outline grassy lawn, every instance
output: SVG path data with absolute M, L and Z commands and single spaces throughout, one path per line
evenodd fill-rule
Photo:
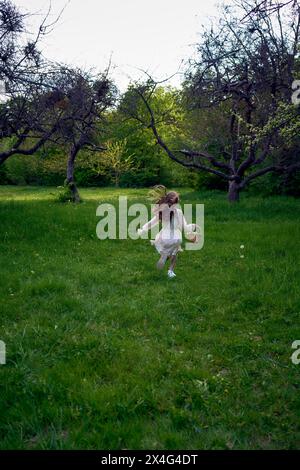
M 0 191 L 0 308 L 1 314 L 0 339 L 6 342 L 8 364 L 0 366 L 0 449 L 258 449 L 299 448 L 300 366 L 291 362 L 292 342 L 300 337 L 299 315 L 300 311 L 299 285 L 300 275 L 300 200 L 285 197 L 259 198 L 244 196 L 238 205 L 229 206 L 224 194 L 209 192 L 198 193 L 188 189 L 182 191 L 182 202 L 205 203 L 205 243 L 203 249 L 195 252 L 185 251 L 179 255 L 176 279 L 169 280 L 165 272 L 157 272 L 155 266 L 158 255 L 146 240 L 98 240 L 95 231 L 97 220 L 96 209 L 99 202 L 117 202 L 119 194 L 128 195 L 131 201 L 145 202 L 146 190 L 85 189 L 80 192 L 86 202 L 76 206 L 54 202 L 51 188 L 2 187 Z

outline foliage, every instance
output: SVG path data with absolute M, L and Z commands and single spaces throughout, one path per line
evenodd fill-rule
M 270 172 L 290 173 L 300 167 L 300 160 L 290 165 L 283 165 L 278 151 L 285 144 L 287 139 L 297 139 L 299 128 L 299 116 L 298 107 L 290 104 L 292 91 L 291 87 L 297 68 L 299 38 L 300 32 L 300 7 L 297 2 L 271 12 L 269 16 L 259 9 L 253 9 L 249 2 L 239 0 L 230 5 L 224 5 L 216 26 L 204 28 L 197 49 L 197 56 L 191 63 L 183 88 L 187 106 L 205 114 L 208 109 L 214 111 L 217 121 L 221 121 L 221 114 L 224 110 L 227 123 L 224 137 L 218 141 L 219 132 L 211 133 L 211 139 L 206 140 L 204 134 L 199 142 L 193 137 L 186 140 L 185 146 L 178 149 L 170 145 L 160 127 L 161 122 L 173 124 L 172 117 L 175 108 L 156 109 L 155 92 L 159 84 L 149 77 L 143 82 L 137 83 L 129 96 L 129 101 L 126 95 L 124 101 L 127 115 L 151 130 L 156 141 L 170 159 L 188 168 L 209 173 L 225 180 L 228 185 L 228 198 L 230 202 L 237 201 L 241 190 L 248 186 L 251 181 Z M 195 139 L 197 144 L 190 145 Z
M 55 194 L 55 200 L 58 202 L 62 203 L 69 202 L 73 202 L 73 198 L 72 187 L 71 188 L 72 183 L 68 183 L 65 179 L 64 185 L 62 186 L 58 186 L 57 189 L 58 190 Z
M 127 149 L 127 140 L 125 139 L 122 141 L 110 141 L 106 143 L 106 149 L 101 157 L 93 169 L 97 175 L 111 173 L 111 177 L 116 187 L 119 187 L 120 179 L 125 172 L 134 171 L 135 168 L 133 162 L 132 155 L 126 155 Z
M 121 187 L 148 187 L 157 184 L 168 186 L 191 186 L 195 188 L 226 190 L 228 179 L 236 183 L 237 191 L 249 184 L 251 192 L 299 195 L 299 178 L 296 168 L 299 164 L 300 107 L 291 104 L 291 81 L 300 77 L 299 45 L 295 43 L 297 36 L 297 5 L 290 2 L 266 13 L 263 8 L 253 8 L 242 0 L 223 6 L 222 14 L 212 27 L 203 29 L 197 49 L 197 56 L 187 71 L 183 88 L 175 89 L 163 84 L 154 84 L 149 77 L 144 83 L 131 83 L 116 105 L 117 90 L 108 77 L 108 70 L 95 76 L 90 72 L 58 64 L 53 68 L 43 61 L 36 47 L 27 49 L 20 71 L 21 94 L 12 88 L 10 101 L 0 104 L 1 137 L 0 152 L 5 159 L 8 152 L 22 149 L 25 155 L 11 156 L 0 168 L 0 184 L 64 185 L 68 160 L 68 177 L 82 186 L 96 186 L 117 185 Z M 21 39 L 24 35 L 25 17 L 8 1 L 0 0 L 13 19 L 11 34 L 0 16 L 0 25 L 6 38 L 1 47 L 10 50 L 9 44 L 16 46 L 11 56 L 12 64 L 22 57 Z M 174 157 L 172 161 L 153 133 L 149 119 L 149 111 L 141 99 L 144 93 L 155 116 L 156 130 Z M 40 86 L 33 86 L 29 79 L 38 73 Z M 213 171 L 196 173 L 192 170 L 204 166 Z M 252 182 L 258 172 L 262 181 Z M 7 73 L 8 69 L 3 61 L 1 71 Z M 264 175 L 269 169 L 275 172 L 272 176 Z M 103 152 L 107 143 L 108 150 Z

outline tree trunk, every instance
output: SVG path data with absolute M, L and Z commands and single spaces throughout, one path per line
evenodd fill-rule
M 229 182 L 228 197 L 228 201 L 232 203 L 232 202 L 236 202 L 239 201 L 239 196 L 240 188 L 239 184 L 235 181 L 231 181 Z
M 79 150 L 79 148 L 77 147 L 73 147 L 70 152 L 70 153 L 67 164 L 67 172 L 66 185 L 69 189 L 72 196 L 72 202 L 78 203 L 81 202 L 80 196 L 74 179 L 74 165 L 76 156 Z

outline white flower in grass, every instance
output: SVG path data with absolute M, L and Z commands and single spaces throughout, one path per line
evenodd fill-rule
M 58 325 L 55 325 L 54 327 L 55 331 L 58 327 Z
M 244 255 L 240 255 L 240 258 L 244 258 Z
M 240 245 L 240 249 L 244 249 L 244 245 Z
M 197 388 L 202 391 L 207 392 L 208 390 L 208 385 L 207 380 L 200 380 L 196 379 L 194 382 L 196 387 Z

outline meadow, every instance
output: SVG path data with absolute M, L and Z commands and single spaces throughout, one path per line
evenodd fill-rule
M 197 192 L 188 188 L 181 190 L 182 202 L 205 204 L 205 242 L 202 250 L 180 252 L 176 279 L 168 279 L 165 272 L 156 271 L 157 254 L 146 240 L 98 240 L 96 234 L 96 208 L 100 202 L 117 203 L 119 194 L 127 195 L 130 202 L 146 202 L 147 189 L 124 189 L 102 188 L 80 189 L 84 202 L 77 205 L 55 202 L 55 188 L 0 186 L 0 309 L 1 313 L 0 338 L 6 345 L 6 364 L 0 366 L 0 449 L 294 449 L 300 447 L 300 366 L 292 363 L 292 342 L 300 338 L 299 314 L 300 310 L 299 282 L 300 278 L 300 200 L 282 196 L 265 198 L 242 194 L 240 203 L 230 206 L 222 192 Z

